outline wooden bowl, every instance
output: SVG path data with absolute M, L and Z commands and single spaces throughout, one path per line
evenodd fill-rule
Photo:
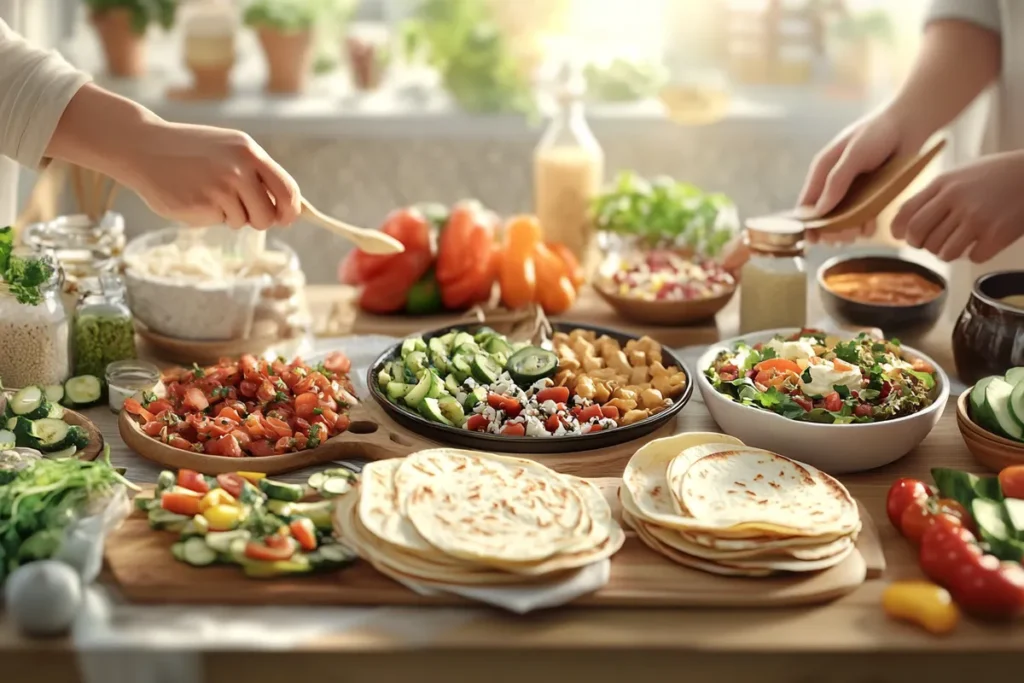
M 607 290 L 595 283 L 594 289 L 622 318 L 637 323 L 661 326 L 680 326 L 696 323 L 713 317 L 730 302 L 736 291 L 735 286 L 720 295 L 698 299 L 673 301 L 667 300 L 657 300 L 653 301 L 618 295 Z
M 979 463 L 996 472 L 1012 465 L 1024 464 L 1024 443 L 1016 442 L 988 431 L 973 421 L 969 414 L 968 402 L 971 389 L 967 389 L 957 400 L 957 425 L 968 449 Z
M 258 357 L 263 355 L 268 349 L 277 344 L 288 343 L 289 339 L 282 339 L 274 335 L 255 335 L 248 338 L 223 341 L 201 341 L 176 339 L 159 334 L 149 329 L 137 319 L 135 325 L 137 334 L 147 343 L 157 357 L 162 360 L 186 366 L 196 363 L 204 366 L 216 364 L 222 357 L 236 358 L 245 354 L 251 354 Z
M 77 460 L 93 461 L 104 451 L 105 441 L 101 432 L 91 420 L 80 412 L 64 408 L 64 420 L 67 424 L 82 427 L 87 432 L 89 439 L 87 446 L 76 453 Z M 0 396 L 13 396 L 15 390 L 0 391 Z

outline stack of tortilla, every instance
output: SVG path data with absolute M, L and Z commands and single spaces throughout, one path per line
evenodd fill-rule
M 746 447 L 736 438 L 710 433 L 690 433 L 653 441 L 638 450 L 627 464 L 619 492 L 624 522 L 634 529 L 641 540 L 653 550 L 682 565 L 717 574 L 733 576 L 767 576 L 775 573 L 819 571 L 837 565 L 853 552 L 861 523 L 856 502 L 838 481 L 815 468 L 764 450 Z
M 335 510 L 335 530 L 340 539 L 382 573 L 404 583 L 478 586 L 515 584 L 563 580 L 572 571 L 610 557 L 623 545 L 624 535 L 602 493 L 588 481 L 555 472 L 533 461 L 460 450 L 439 448 L 422 451 L 404 458 L 372 462 L 363 469 L 359 486 L 338 500 Z

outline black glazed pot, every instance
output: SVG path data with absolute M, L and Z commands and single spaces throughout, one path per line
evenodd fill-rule
M 828 260 L 818 269 L 817 276 L 818 286 L 823 307 L 829 316 L 838 322 L 860 327 L 877 327 L 887 334 L 922 335 L 935 325 L 942 314 L 948 294 L 948 284 L 942 276 L 921 264 L 894 256 L 873 255 L 839 256 Z M 942 287 L 942 293 L 934 299 L 923 303 L 910 305 L 892 305 L 860 302 L 836 294 L 825 285 L 825 278 L 831 275 L 872 272 L 915 273 Z
M 957 373 L 963 382 L 970 385 L 987 376 L 1004 374 L 1010 368 L 1024 365 L 1024 308 L 1015 307 L 999 300 L 1012 295 L 1024 295 L 1024 271 L 1002 271 L 985 275 L 975 280 L 970 297 L 954 328 L 952 342 Z

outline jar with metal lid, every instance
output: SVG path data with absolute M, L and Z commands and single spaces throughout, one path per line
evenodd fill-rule
M 166 389 L 162 383 L 160 370 L 154 365 L 145 361 L 133 360 L 121 360 L 112 362 L 107 365 L 104 377 L 107 385 L 108 403 L 112 412 L 120 412 L 125 401 L 130 398 L 144 399 L 146 394 L 152 394 L 158 398 L 163 398 L 166 394 Z
M 119 271 L 126 241 L 124 221 L 122 215 L 112 212 L 108 212 L 97 221 L 85 215 L 74 215 L 60 216 L 50 221 L 27 225 L 22 234 L 22 242 L 32 250 L 49 254 L 61 265 L 65 274 L 65 305 L 70 315 L 74 310 L 80 280 Z
M 804 260 L 805 234 L 802 225 L 792 221 L 772 221 L 771 225 L 746 224 L 745 241 L 750 251 L 750 258 L 741 270 L 740 305 L 740 334 L 779 328 L 805 327 L 807 316 L 807 275 Z
M 70 352 L 68 316 L 60 300 L 63 278 L 60 268 L 56 267 L 49 279 L 40 289 L 38 297 L 26 297 L 24 293 L 12 291 L 8 284 L 0 280 L 0 381 L 8 388 L 32 385 L 61 385 L 70 374 Z
M 127 304 L 124 285 L 118 276 L 110 274 L 84 280 L 78 284 L 81 290 L 73 325 L 74 371 L 76 375 L 93 375 L 101 379 L 105 377 L 107 365 L 111 362 L 136 358 L 135 332 L 132 314 Z

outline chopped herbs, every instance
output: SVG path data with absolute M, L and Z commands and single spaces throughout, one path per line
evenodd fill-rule
M 19 303 L 32 306 L 40 304 L 43 297 L 43 288 L 51 279 L 54 273 L 54 268 L 46 259 L 20 257 L 13 254 L 14 238 L 12 227 L 0 228 L 0 279 Z

